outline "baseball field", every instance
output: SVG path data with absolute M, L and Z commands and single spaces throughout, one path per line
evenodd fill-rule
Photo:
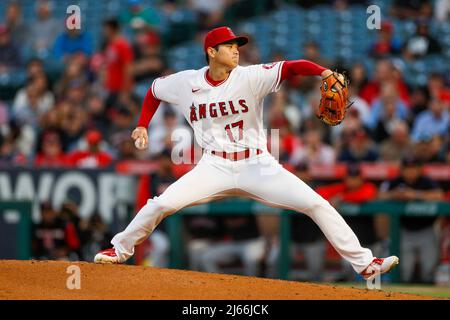
M 25 299 L 38 300 L 42 299 L 55 300 L 77 299 L 82 300 L 100 300 L 104 299 L 119 300 L 125 299 L 142 300 L 247 300 L 382 300 L 426 300 L 439 298 L 429 296 L 408 294 L 390 291 L 360 289 L 346 286 L 316 284 L 220 274 L 216 274 L 170 269 L 163 269 L 123 265 L 99 265 L 83 262 L 47 261 L 29 261 L 1 260 L 0 265 L 0 299 L 17 300 Z

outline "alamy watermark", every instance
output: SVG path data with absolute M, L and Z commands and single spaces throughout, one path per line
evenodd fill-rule
M 370 290 L 381 290 L 381 274 L 377 274 L 376 277 L 371 280 L 366 280 L 366 288 Z
M 66 19 L 66 25 L 67 29 L 72 30 L 80 30 L 81 28 L 81 10 L 79 6 L 77 5 L 71 5 L 67 7 L 66 14 L 70 14 Z
M 262 174 L 269 175 L 276 173 L 278 169 L 273 166 L 269 158 L 262 156 L 258 156 L 257 150 L 264 151 L 268 149 L 266 145 L 270 145 L 270 154 L 277 160 L 279 160 L 280 154 L 280 129 L 267 129 L 257 130 L 252 128 L 244 130 L 238 128 L 234 128 L 228 132 L 215 128 L 208 129 L 194 127 L 194 137 L 192 131 L 187 128 L 177 128 L 171 132 L 170 139 L 172 147 L 171 156 L 172 162 L 177 165 L 182 164 L 197 164 L 203 154 L 211 151 L 220 152 L 225 152 L 232 159 L 232 154 L 245 152 L 246 148 L 250 150 L 249 157 L 245 159 L 248 163 L 255 164 L 257 163 L 261 165 Z M 192 155 L 191 150 L 191 146 L 194 139 L 204 147 L 194 148 Z M 237 139 L 229 141 L 235 137 Z
M 381 10 L 379 6 L 377 5 L 371 5 L 367 7 L 366 13 L 371 15 L 366 19 L 366 25 L 369 30 L 372 30 L 377 29 L 377 30 L 381 29 Z
M 80 290 L 81 288 L 81 270 L 79 266 L 75 265 L 71 265 L 67 267 L 66 272 L 66 273 L 70 275 L 67 277 L 66 284 L 67 289 L 72 290 Z

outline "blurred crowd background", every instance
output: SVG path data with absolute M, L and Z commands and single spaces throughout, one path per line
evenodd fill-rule
M 320 98 L 320 78 L 300 77 L 285 82 L 280 91 L 266 98 L 264 115 L 267 129 L 279 129 L 280 161 L 337 207 L 341 202 L 362 203 L 376 199 L 441 201 L 450 200 L 449 181 L 434 180 L 424 174 L 423 166 L 431 165 L 448 167 L 450 162 L 449 134 L 450 118 L 450 0 L 335 1 L 281 0 L 128 0 L 74 1 L 22 0 L 0 2 L 0 171 L 12 167 L 73 168 L 109 168 L 121 161 L 152 161 L 157 169 L 138 179 L 137 209 L 150 197 L 160 194 L 186 170 L 173 165 L 170 159 L 172 144 L 171 133 L 177 128 L 189 128 L 188 124 L 172 106 L 162 103 L 149 127 L 149 151 L 136 150 L 130 135 L 137 122 L 143 98 L 155 78 L 188 68 L 200 68 L 205 64 L 202 43 L 205 33 L 212 28 L 223 25 L 231 26 L 235 32 L 248 34 L 251 42 L 240 49 L 240 65 L 247 65 L 290 59 L 306 59 L 348 74 L 350 79 L 351 107 L 344 122 L 336 127 L 326 126 L 315 117 L 314 110 Z M 248 275 L 275 276 L 278 242 L 276 217 L 250 215 L 246 216 L 191 216 L 183 219 L 189 268 L 211 272 L 240 272 Z M 33 228 L 33 257 L 45 259 L 92 259 L 97 250 L 107 247 L 111 234 L 99 214 L 94 212 L 89 220 L 79 218 L 76 203 L 69 201 L 58 211 L 48 203 L 41 203 L 41 220 Z M 450 225 L 448 219 L 435 217 L 403 217 L 401 223 L 402 257 L 402 281 L 434 283 L 437 267 L 448 264 Z M 347 264 L 340 260 L 316 226 L 307 218 L 300 215 L 294 219 L 292 231 L 294 264 L 299 266 L 298 278 L 319 281 L 349 281 L 355 277 Z M 389 241 L 389 220 L 381 214 L 373 217 L 345 217 L 362 242 L 380 256 L 386 255 Z M 142 247 L 141 265 L 168 266 L 170 246 L 164 222 Z M 378 163 L 398 166 L 401 174 L 385 181 L 371 181 L 362 174 L 360 163 Z M 320 165 L 332 167 L 343 162 L 349 167 L 344 179 L 323 182 L 313 177 L 310 167 Z M 81 30 L 66 29 L 67 7 L 75 3 L 81 7 Z M 375 4 L 382 8 L 380 29 L 367 29 L 367 6 Z M 193 140 L 185 148 L 192 151 Z

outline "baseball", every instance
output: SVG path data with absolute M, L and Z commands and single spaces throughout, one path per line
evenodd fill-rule
M 140 150 L 142 150 L 146 148 L 147 146 L 144 139 L 143 138 L 139 138 L 135 140 L 135 147 Z

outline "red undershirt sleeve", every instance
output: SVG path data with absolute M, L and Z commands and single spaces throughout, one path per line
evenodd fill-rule
M 147 128 L 153 116 L 158 108 L 160 104 L 160 100 L 154 97 L 151 89 L 149 89 L 144 99 L 141 112 L 140 117 L 137 124 L 137 128 L 141 126 Z
M 285 61 L 282 67 L 281 80 L 282 81 L 298 75 L 307 76 L 320 76 L 322 72 L 327 69 L 313 62 L 306 60 L 293 60 L 291 61 Z

